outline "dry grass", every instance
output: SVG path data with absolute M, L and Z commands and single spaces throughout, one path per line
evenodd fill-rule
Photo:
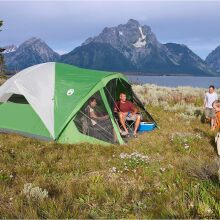
M 220 218 L 220 206 L 219 202 L 220 192 L 218 178 L 218 160 L 213 140 L 215 134 L 209 130 L 209 124 L 202 124 L 197 117 L 187 119 L 179 117 L 179 113 L 166 110 L 162 107 L 149 105 L 148 108 L 161 128 L 149 133 L 144 133 L 127 145 L 121 146 L 104 146 L 87 144 L 64 145 L 42 142 L 36 140 L 15 135 L 0 134 L 0 218 L 7 218 Z M 143 162 L 141 158 L 123 159 L 121 153 L 131 154 L 137 152 L 148 157 L 148 162 Z M 34 193 L 24 193 L 24 186 L 28 183 L 32 183 Z M 48 191 L 48 198 L 42 195 L 43 190 Z M 176 103 L 167 102 L 171 106 Z

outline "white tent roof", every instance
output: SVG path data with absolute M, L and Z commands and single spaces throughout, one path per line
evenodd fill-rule
M 55 63 L 51 62 L 49 63 L 41 64 L 33 66 L 21 71 L 11 78 L 6 81 L 0 88 L 0 102 L 6 102 L 10 98 L 12 94 L 19 94 L 24 96 L 41 119 L 53 138 L 54 138 L 54 108 L 55 74 Z

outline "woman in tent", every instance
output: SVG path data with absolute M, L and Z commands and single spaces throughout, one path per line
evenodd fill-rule
M 97 101 L 95 97 L 91 97 L 88 102 L 89 103 L 87 107 L 87 112 L 90 119 L 90 123 L 94 129 L 94 132 L 96 129 L 97 133 L 98 136 L 100 132 L 100 135 L 103 135 L 107 137 L 108 139 L 112 139 L 112 135 L 114 144 L 116 141 L 116 135 L 111 121 L 109 117 L 109 115 L 101 113 L 97 111 L 96 110 L 97 105 Z
M 95 108 L 97 105 L 97 101 L 95 97 L 91 97 L 88 102 L 89 103 L 88 108 L 88 112 L 90 119 L 91 117 L 91 122 L 94 127 L 98 122 L 101 125 L 104 121 L 104 125 L 106 125 L 106 120 L 110 118 L 109 117 L 107 114 L 103 116 L 98 116 L 98 114 L 99 113 L 95 112 Z

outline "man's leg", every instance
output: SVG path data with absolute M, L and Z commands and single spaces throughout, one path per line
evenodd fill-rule
M 139 127 L 141 119 L 141 117 L 138 113 L 137 115 L 135 123 L 134 134 L 135 135 L 136 135 L 138 127 Z
M 125 121 L 125 117 L 123 113 L 121 112 L 118 113 L 120 122 L 126 133 L 128 133 L 127 126 L 126 128 Z
M 117 143 L 117 137 L 114 127 L 113 128 L 113 143 Z
M 205 108 L 205 121 L 206 123 L 210 123 L 211 118 L 210 117 L 210 109 L 209 108 Z

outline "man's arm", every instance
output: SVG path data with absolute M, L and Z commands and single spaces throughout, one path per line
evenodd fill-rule
M 138 111 L 138 110 L 134 105 L 133 103 L 129 101 L 131 112 L 132 115 L 136 114 Z
M 114 107 L 114 112 L 120 112 L 120 110 L 118 106 L 118 104 L 119 103 L 115 102 Z

